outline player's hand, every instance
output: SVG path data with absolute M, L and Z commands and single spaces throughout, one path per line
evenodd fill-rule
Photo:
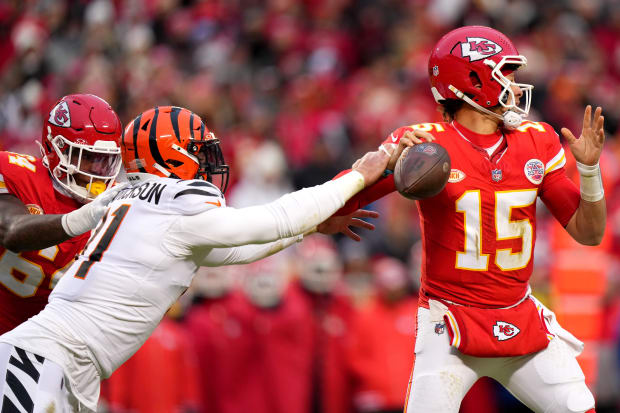
M 436 138 L 428 132 L 416 129 L 411 129 L 406 131 L 400 139 L 397 145 L 388 145 L 393 148 L 386 148 L 387 152 L 391 150 L 391 156 L 386 169 L 393 171 L 398 160 L 404 149 L 424 142 L 433 142 Z
M 561 128 L 561 133 L 568 143 L 571 151 L 576 160 L 581 163 L 587 165 L 595 165 L 599 160 L 605 139 L 604 130 L 604 120 L 601 107 L 597 107 L 592 118 L 592 107 L 589 105 L 585 108 L 583 126 L 581 134 L 578 140 L 568 128 Z
M 96 227 L 99 221 L 105 213 L 109 204 L 111 203 L 119 192 L 127 187 L 130 183 L 124 183 L 107 189 L 93 200 L 89 203 L 84 205 L 78 209 L 66 214 L 62 218 L 62 224 L 66 233 L 72 237 L 80 235 Z
M 375 183 L 382 175 L 385 170 L 390 157 L 382 151 L 367 152 L 363 157 L 359 159 L 353 164 L 352 169 L 362 174 L 364 178 L 365 186 L 367 187 Z
M 379 213 L 369 210 L 359 209 L 348 215 L 344 216 L 332 216 L 317 226 L 317 231 L 323 234 L 330 235 L 341 233 L 355 241 L 360 241 L 361 237 L 350 228 L 355 227 L 364 228 L 368 230 L 374 230 L 375 226 L 368 222 L 362 220 L 361 218 L 379 218 Z

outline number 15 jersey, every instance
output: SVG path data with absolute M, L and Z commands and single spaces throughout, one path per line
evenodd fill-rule
M 383 144 L 396 143 L 407 129 L 416 128 L 429 131 L 448 152 L 451 159 L 451 172 L 446 188 L 436 196 L 418 202 L 423 238 L 422 287 L 424 295 L 480 307 L 499 307 L 512 305 L 520 300 L 527 292 L 533 265 L 533 254 L 536 238 L 536 201 L 539 196 L 563 227 L 567 224 L 578 206 L 580 197 L 578 188 L 565 174 L 565 154 L 557 135 L 550 125 L 543 123 L 527 122 L 514 131 L 504 131 L 502 142 L 490 156 L 486 150 L 475 145 L 453 123 L 420 124 L 396 130 Z

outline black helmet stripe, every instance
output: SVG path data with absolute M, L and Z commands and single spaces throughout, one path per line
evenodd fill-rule
M 204 122 L 201 121 L 201 140 L 204 140 L 205 136 L 205 130 L 206 128 Z
M 191 139 L 193 140 L 195 139 L 194 134 L 194 115 L 192 112 L 190 115 L 190 127 Z
M 180 138 L 180 134 L 178 120 L 179 114 L 181 110 L 181 108 L 177 107 L 172 107 L 171 114 L 170 112 L 171 121 L 175 135 L 175 136 L 179 142 L 181 142 Z
M 161 154 L 158 148 L 157 139 L 156 129 L 159 112 L 159 107 L 156 107 L 153 119 L 150 126 L 149 135 L 149 146 L 151 154 L 157 163 L 167 169 L 169 169 L 169 167 L 166 163 Z
M 141 114 L 134 120 L 133 127 L 133 141 L 135 158 L 138 169 L 141 172 L 146 173 L 146 171 L 143 167 L 140 161 L 140 157 L 138 153 L 138 147 L 137 143 L 138 133 L 139 131 L 142 114 Z

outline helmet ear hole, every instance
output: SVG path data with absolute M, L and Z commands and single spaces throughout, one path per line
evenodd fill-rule
M 473 86 L 480 89 L 481 87 L 482 89 L 482 83 L 477 73 L 473 71 L 472 70 L 469 74 L 469 78 Z

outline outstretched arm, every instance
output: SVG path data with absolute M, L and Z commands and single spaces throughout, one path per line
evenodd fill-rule
M 303 240 L 303 235 L 287 238 L 264 244 L 250 244 L 236 247 L 226 248 L 212 248 L 202 261 L 201 265 L 214 267 L 219 266 L 251 263 L 272 255 L 294 244 Z
M 9 250 L 15 252 L 19 252 L 29 250 L 37 250 L 61 243 L 71 238 L 63 229 L 61 222 L 62 215 L 30 215 L 24 204 L 16 197 L 10 194 L 2 194 L 0 197 L 0 245 Z
M 575 157 L 580 175 L 580 185 L 581 197 L 579 205 L 566 227 L 567 232 L 578 242 L 584 245 L 598 245 L 602 240 L 606 224 L 606 207 L 599 165 L 599 161 L 605 139 L 604 132 L 604 119 L 601 108 L 597 107 L 592 118 L 592 109 L 589 105 L 585 108 L 583 127 L 581 135 L 578 139 L 566 128 L 562 128 L 561 133 L 567 141 L 572 153 Z
M 311 230 L 304 234 L 279 240 L 264 244 L 250 244 L 236 247 L 226 248 L 212 248 L 202 262 L 202 266 L 217 266 L 250 263 L 270 256 L 292 245 L 297 242 L 301 242 L 305 235 L 309 235 L 315 231 Z M 325 234 L 334 234 L 339 232 L 343 232 L 352 239 L 359 242 L 362 239 L 350 227 L 356 227 L 374 230 L 374 225 L 359 218 L 376 218 L 380 215 L 374 211 L 358 210 L 352 214 L 342 217 L 332 217 L 317 226 L 317 232 Z
M 93 201 L 72 212 L 65 214 L 31 215 L 21 201 L 12 194 L 0 194 L 0 245 L 13 252 L 17 252 L 43 249 L 63 242 L 71 238 L 82 234 L 94 228 L 105 211 L 109 203 L 124 185 L 119 185 L 104 192 Z
M 431 142 L 435 140 L 434 136 L 428 132 L 410 127 L 398 129 L 403 135 L 394 136 L 396 132 L 391 134 L 391 143 L 384 143 L 378 148 L 390 156 L 386 169 L 386 174 L 374 184 L 367 187 L 349 200 L 344 207 L 335 213 L 336 216 L 345 216 L 353 213 L 357 210 L 391 193 L 396 190 L 392 173 L 397 162 L 404 149 L 411 146 L 425 142 Z M 346 170 L 337 175 L 336 178 L 350 171 Z
M 234 247 L 249 244 L 261 244 L 294 237 L 315 231 L 317 225 L 324 221 L 343 205 L 351 197 L 366 185 L 374 183 L 385 168 L 389 157 L 380 152 L 373 152 L 366 155 L 354 171 L 337 179 L 312 188 L 308 188 L 288 194 L 269 204 L 240 209 L 230 208 L 222 208 L 212 209 L 198 215 L 181 217 L 164 240 L 164 247 L 174 255 L 185 255 L 196 249 L 201 249 L 205 247 L 218 248 Z

